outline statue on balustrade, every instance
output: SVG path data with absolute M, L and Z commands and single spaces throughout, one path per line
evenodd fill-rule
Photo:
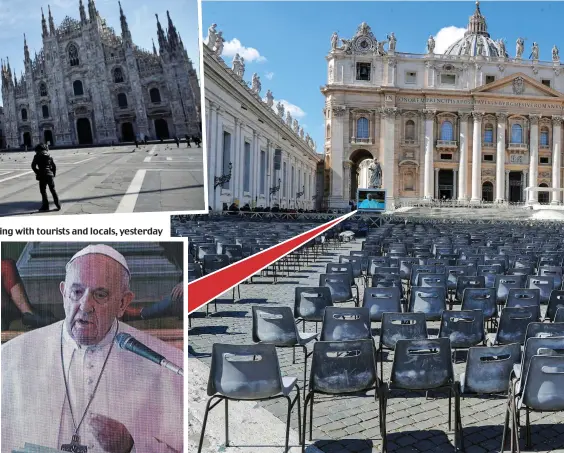
M 434 53 L 435 45 L 435 41 L 432 35 L 430 36 L 429 37 L 427 43 L 427 52 L 428 54 L 432 54 Z
M 387 36 L 388 42 L 388 48 L 389 52 L 395 52 L 395 51 L 397 40 L 394 33 L 395 32 L 391 32 L 390 35 Z
M 331 37 L 331 50 L 333 51 L 337 50 L 338 42 L 339 41 L 338 34 L 335 32 L 334 31 Z
M 216 30 L 217 24 L 214 23 L 209 27 L 208 32 L 208 47 L 213 50 L 215 43 L 217 31 Z
M 369 188 L 381 188 L 382 180 L 382 170 L 377 158 L 375 158 L 369 166 L 368 169 L 370 172 Z
M 557 46 L 555 44 L 552 49 L 552 57 L 553 61 L 559 61 L 560 59 L 559 54 L 559 50 Z
M 522 38 L 518 38 L 516 42 L 516 58 L 520 59 L 522 56 L 524 49 L 524 39 Z
M 531 53 L 529 58 L 533 60 L 538 60 L 539 58 L 539 47 L 537 43 L 538 42 L 533 42 Z

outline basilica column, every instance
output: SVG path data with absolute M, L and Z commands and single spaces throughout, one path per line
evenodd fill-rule
M 438 199 L 440 194 L 439 189 L 439 173 L 440 169 L 438 168 L 434 168 L 434 198 L 437 199 Z
M 214 187 L 213 188 L 214 177 L 215 159 L 216 135 L 214 132 L 217 113 L 216 106 L 213 102 L 210 102 L 208 108 L 206 108 L 206 114 L 207 128 L 206 126 L 207 142 L 206 151 L 208 167 L 208 191 L 207 198 L 209 205 L 213 208 Z
M 508 198 L 504 196 L 506 192 L 504 186 L 506 183 L 506 178 L 504 178 L 506 144 L 505 137 L 507 113 L 496 113 L 497 121 L 497 146 L 496 179 L 496 202 L 502 202 Z
M 384 138 L 384 161 L 382 167 L 382 186 L 386 191 L 386 205 L 388 209 L 393 209 L 395 202 L 395 198 L 394 194 L 395 188 L 395 140 L 395 120 L 399 110 L 396 108 L 382 108 L 381 113 L 381 123 L 384 127 L 384 131 L 380 133 Z
M 505 170 L 505 197 L 506 201 L 509 201 L 510 194 L 509 175 L 510 171 L 509 170 Z
M 529 145 L 530 153 L 530 169 L 529 183 L 528 187 L 535 188 L 538 186 L 537 179 L 538 181 L 538 148 L 539 144 L 538 123 L 541 115 L 530 115 L 529 117 L 531 126 L 530 133 L 530 141 Z M 531 203 L 538 203 L 538 192 L 534 191 L 529 191 L 528 201 Z
M 561 157 L 561 126 L 563 118 L 560 116 L 552 116 L 553 134 L 553 145 L 552 168 L 552 187 L 555 189 L 560 189 L 561 183 L 560 179 Z M 560 204 L 561 200 L 561 193 L 558 191 L 552 191 L 552 197 L 551 204 Z
M 423 110 L 423 116 L 425 120 L 425 147 L 424 170 L 424 198 L 429 200 L 429 199 L 433 198 L 434 186 L 433 182 L 434 152 L 434 121 L 436 113 L 435 111 L 427 110 Z
M 344 200 L 348 202 L 351 198 L 350 194 L 351 190 L 351 174 L 352 162 L 348 160 L 343 162 L 343 173 L 344 189 L 343 196 Z
M 459 164 L 458 193 L 458 200 L 467 200 L 467 185 L 468 163 L 468 139 L 467 141 L 468 133 L 468 119 L 470 115 L 468 112 L 459 112 L 460 124 L 460 141 Z
M 452 200 L 456 200 L 457 198 L 458 192 L 457 194 L 458 182 L 458 171 L 457 169 L 453 169 L 453 188 L 452 197 L 451 195 Z
M 474 120 L 473 135 L 472 173 L 472 195 L 471 202 L 480 202 L 481 198 L 481 147 L 482 143 L 481 130 L 483 113 L 479 112 L 471 112 Z
M 342 106 L 331 106 L 331 137 L 330 142 L 331 164 L 330 194 L 329 197 L 329 208 L 335 208 L 339 209 L 345 207 L 343 196 L 343 167 L 345 139 L 345 127 L 348 127 L 348 116 L 346 107 Z
M 523 170 L 522 175 L 522 195 L 521 200 L 522 202 L 526 202 L 527 200 L 527 192 L 525 192 L 525 189 L 528 185 L 528 172 L 527 170 Z

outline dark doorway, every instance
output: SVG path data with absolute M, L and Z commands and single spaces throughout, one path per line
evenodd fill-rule
M 493 185 L 492 183 L 487 181 L 483 183 L 482 190 L 482 200 L 488 202 L 493 202 Z
M 45 130 L 44 133 L 44 143 L 50 146 L 52 146 L 54 145 L 54 141 L 52 131 L 50 130 Z
M 155 130 L 157 137 L 157 139 L 161 139 L 165 140 L 170 138 L 169 133 L 168 125 L 165 119 L 158 119 L 156 120 L 155 121 Z
M 549 202 L 549 192 L 543 192 L 538 192 L 538 200 L 540 204 L 548 204 Z M 549 188 L 548 187 L 548 185 L 546 183 L 542 183 L 538 186 L 541 187 Z
M 522 202 L 522 188 L 523 184 L 522 177 L 522 172 L 512 171 L 509 174 L 509 202 L 517 203 L 518 202 Z
M 122 141 L 127 142 L 131 142 L 135 140 L 135 136 L 133 127 L 132 123 L 128 122 L 122 124 Z
M 29 132 L 25 132 L 23 135 L 23 142 L 24 146 L 30 147 L 32 146 L 31 135 Z
M 90 122 L 87 118 L 81 118 L 77 120 L 77 131 L 79 144 L 93 144 L 93 140 L 91 127 Z
M 439 170 L 438 180 L 439 188 L 438 186 L 439 191 L 438 196 L 439 194 L 439 199 L 452 199 L 454 194 L 454 175 L 452 170 Z

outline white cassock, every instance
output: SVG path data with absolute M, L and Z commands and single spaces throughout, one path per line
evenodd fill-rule
M 23 447 L 26 442 L 56 448 L 70 443 L 74 432 L 73 423 L 66 394 L 61 361 L 61 329 L 63 320 L 52 325 L 23 334 L 3 345 L 1 351 L 2 397 L 2 428 L 1 451 L 9 453 L 14 449 Z M 170 453 L 183 451 L 183 378 L 156 364 L 114 344 L 98 388 L 79 432 L 80 444 L 88 446 L 88 453 L 103 453 L 88 424 L 91 412 L 117 420 L 127 428 L 134 441 L 133 453 Z M 66 328 L 63 329 L 63 355 L 73 413 L 78 424 L 96 384 L 116 331 L 116 321 L 108 334 L 98 345 L 87 347 L 78 345 L 69 335 Z M 119 321 L 119 332 L 127 333 L 179 366 L 183 367 L 183 352 Z

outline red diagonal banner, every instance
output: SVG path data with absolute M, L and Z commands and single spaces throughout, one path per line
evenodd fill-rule
M 306 243 L 352 215 L 357 211 L 353 211 L 299 235 L 212 273 L 188 284 L 188 309 L 190 313 L 237 285 L 249 278 Z

